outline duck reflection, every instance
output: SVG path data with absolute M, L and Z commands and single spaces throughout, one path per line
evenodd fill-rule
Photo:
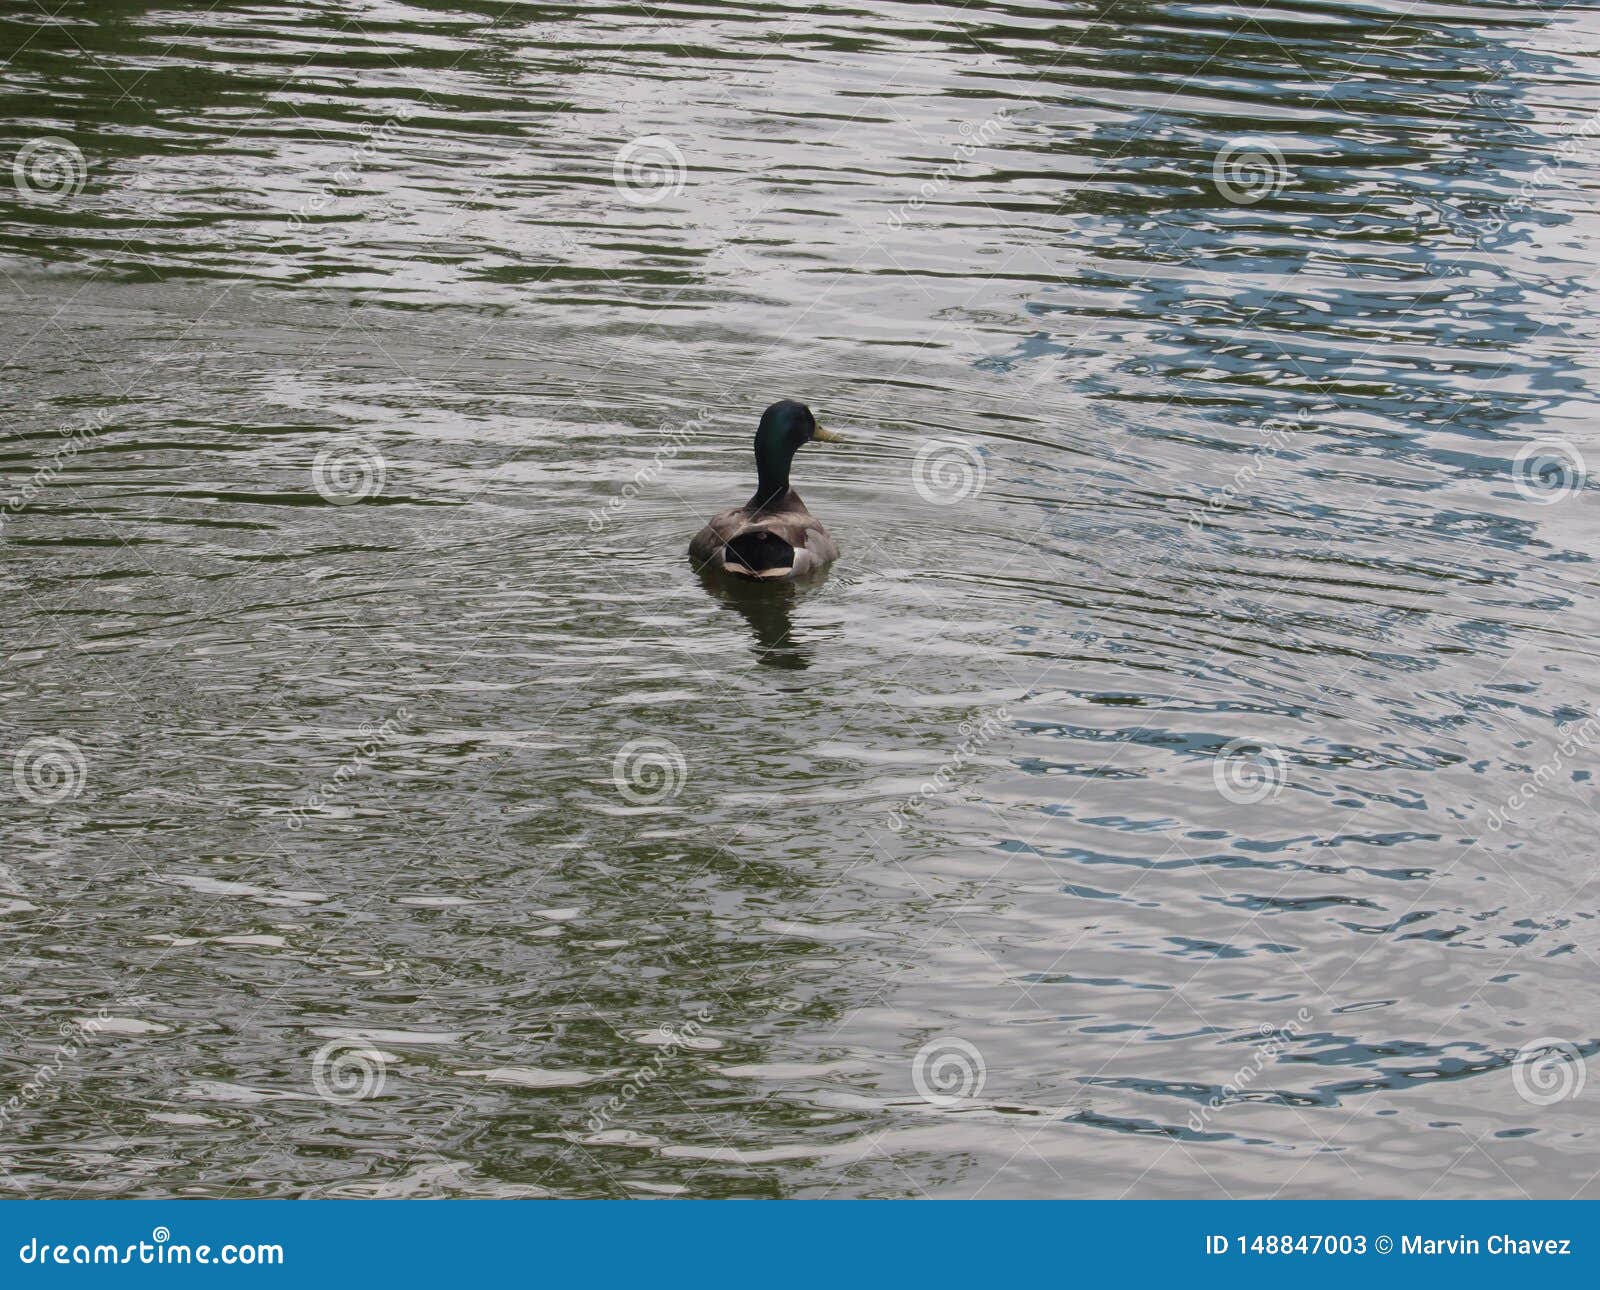
M 706 571 L 699 575 L 702 583 L 715 600 L 744 617 L 755 636 L 757 661 L 765 665 L 793 670 L 802 670 L 810 666 L 813 647 L 794 635 L 793 614 L 797 606 L 829 576 L 825 568 L 804 579 L 777 581 L 754 581 Z

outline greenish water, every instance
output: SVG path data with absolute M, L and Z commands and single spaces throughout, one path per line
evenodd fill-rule
M 1583 1066 L 1600 1045 L 1591 773 L 1597 703 L 1594 440 L 1600 19 L 1585 5 L 1051 3 L 747 5 L 268 4 L 223 9 L 72 1 L 0 13 L 0 519 L 0 903 L 7 1040 L 0 1052 L 0 1192 L 11 1195 L 1594 1196 L 1600 1163 Z M 850 442 L 801 452 L 795 482 L 845 551 L 826 583 L 760 594 L 700 585 L 683 550 L 703 518 L 749 495 L 754 420 L 779 396 L 802 398 Z

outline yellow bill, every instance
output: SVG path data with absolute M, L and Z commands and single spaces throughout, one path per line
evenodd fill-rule
M 814 427 L 813 435 L 814 439 L 826 443 L 837 443 L 843 441 L 843 437 L 840 433 L 824 428 L 819 424 Z

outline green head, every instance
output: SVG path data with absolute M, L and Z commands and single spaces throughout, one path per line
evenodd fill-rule
M 807 406 L 794 400 L 783 400 L 769 406 L 762 415 L 755 438 L 755 454 L 758 470 L 758 488 L 751 505 L 762 505 L 782 495 L 788 489 L 791 461 L 800 447 L 811 441 L 834 442 L 838 436 L 821 428 Z

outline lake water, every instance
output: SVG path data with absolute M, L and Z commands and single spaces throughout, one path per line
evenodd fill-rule
M 0 351 L 6 364 L 0 485 L 4 1044 L 0 1059 L 0 1190 L 15 1196 L 1596 1196 L 1600 1156 L 1584 1065 L 1600 1047 L 1592 775 L 1600 744 L 1594 489 L 1600 301 L 1600 15 L 1584 5 L 1086 3 L 734 5 L 313 4 L 200 11 L 70 2 L 0 16 Z M 683 552 L 701 520 L 750 494 L 755 418 L 789 395 L 849 440 L 801 452 L 794 480 L 845 552 L 825 583 L 753 594 L 699 583 Z

